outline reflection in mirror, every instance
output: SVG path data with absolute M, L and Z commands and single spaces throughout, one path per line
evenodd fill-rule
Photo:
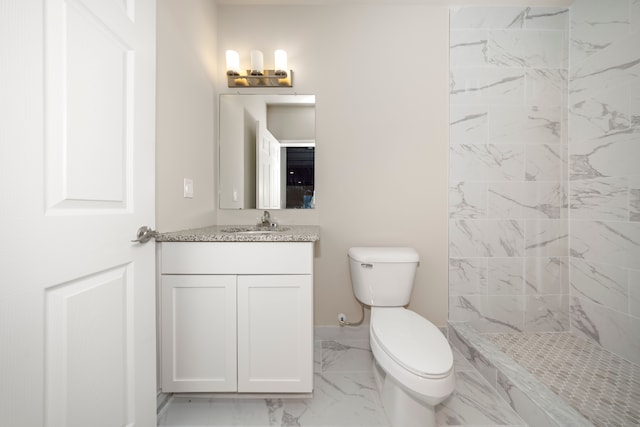
M 230 94 L 220 96 L 219 172 L 219 203 L 221 209 L 306 209 L 315 207 L 314 186 L 315 154 L 315 95 L 248 95 Z

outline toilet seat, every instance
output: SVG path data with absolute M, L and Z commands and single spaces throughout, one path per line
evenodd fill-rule
M 453 356 L 448 342 L 438 328 L 426 319 L 412 311 L 401 307 L 387 308 L 375 307 L 372 312 L 370 329 L 372 337 L 384 352 L 395 362 L 413 374 L 426 379 L 440 379 L 445 378 L 451 374 L 453 367 Z

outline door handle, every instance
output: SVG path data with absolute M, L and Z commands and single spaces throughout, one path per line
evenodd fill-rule
M 143 244 L 156 237 L 158 233 L 154 230 L 147 226 L 141 226 L 137 231 L 137 235 L 136 233 L 137 238 L 136 239 L 131 241 L 132 242 Z

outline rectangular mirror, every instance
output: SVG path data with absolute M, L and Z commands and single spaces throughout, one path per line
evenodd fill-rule
M 219 204 L 221 209 L 309 209 L 315 207 L 314 189 L 315 151 L 315 95 L 255 95 L 225 94 L 220 96 L 219 149 Z

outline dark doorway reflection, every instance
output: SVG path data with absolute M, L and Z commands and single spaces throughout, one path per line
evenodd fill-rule
M 286 172 L 287 176 L 286 181 L 286 208 L 295 208 L 299 209 L 308 208 L 314 208 L 314 165 L 315 147 L 286 147 Z

